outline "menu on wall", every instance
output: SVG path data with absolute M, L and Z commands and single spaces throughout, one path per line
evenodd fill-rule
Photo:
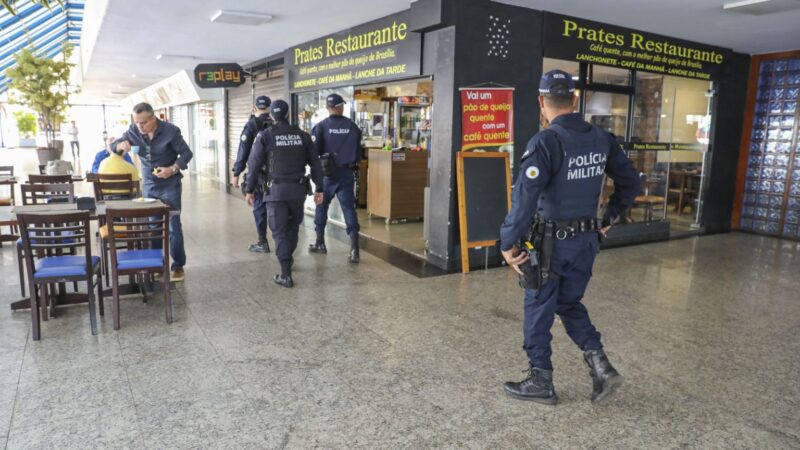
M 405 78 L 419 75 L 421 71 L 421 35 L 409 30 L 408 19 L 408 10 L 288 49 L 285 53 L 284 58 L 287 70 L 290 91 L 314 90 L 324 88 L 356 85 L 386 80 Z
M 730 50 L 591 21 L 552 13 L 545 13 L 544 30 L 544 53 L 546 57 L 564 59 L 656 73 L 707 80 L 718 78 L 733 54 Z
M 462 139 L 461 150 L 465 151 L 485 147 L 496 147 L 513 144 L 513 88 L 495 88 L 461 88 L 462 128 Z

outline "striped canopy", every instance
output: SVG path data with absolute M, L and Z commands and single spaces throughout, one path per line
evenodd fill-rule
M 50 9 L 46 7 L 28 0 L 18 0 L 14 5 L 17 12 L 16 16 L 12 15 L 4 9 L 0 9 L 0 94 L 7 90 L 10 81 L 3 73 L 8 69 L 15 65 L 14 54 L 20 50 L 30 45 L 35 49 L 35 54 L 42 55 L 52 58 L 60 54 L 63 42 L 68 41 L 76 47 L 80 45 L 80 40 L 85 0 L 64 0 L 61 5 L 54 1 Z

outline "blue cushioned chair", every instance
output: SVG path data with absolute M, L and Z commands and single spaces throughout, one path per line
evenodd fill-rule
M 101 316 L 103 311 L 102 277 L 100 267 L 100 258 L 91 254 L 89 218 L 89 211 L 59 212 L 60 213 L 47 212 L 17 214 L 22 236 L 22 243 L 29 279 L 30 299 L 32 319 L 32 334 L 34 340 L 39 340 L 41 335 L 41 320 L 47 320 L 48 316 L 47 286 L 59 283 L 85 281 L 87 285 L 87 289 L 91 331 L 92 335 L 97 335 L 94 288 L 97 288 Z M 55 311 L 57 296 L 52 296 L 49 300 L 51 311 Z M 76 255 L 78 249 L 83 249 L 84 255 Z M 72 251 L 73 255 L 64 255 L 65 251 Z
M 125 276 L 149 277 L 154 274 L 161 274 L 166 318 L 167 323 L 172 323 L 173 319 L 170 285 L 169 241 L 169 208 L 165 206 L 129 209 L 121 209 L 107 208 L 106 213 L 106 224 L 111 231 L 107 236 L 110 257 L 113 300 L 112 307 L 113 311 L 114 329 L 120 329 L 119 278 Z M 153 249 L 153 242 L 161 240 L 161 249 Z
M 69 176 L 44 176 L 28 175 L 36 181 L 36 183 L 29 180 L 29 183 L 20 185 L 23 205 L 45 205 L 53 201 L 73 203 L 75 201 L 74 190 L 74 186 L 71 182 L 67 183 L 51 184 L 42 184 L 39 180 L 43 177 L 62 177 L 72 178 Z M 20 237 L 16 242 L 17 255 L 19 271 L 21 295 L 26 296 L 25 288 L 26 282 L 24 264 L 23 240 Z
M 140 196 L 141 189 L 139 181 L 132 181 L 132 176 L 129 174 L 94 174 L 93 180 L 94 194 L 96 203 L 101 203 L 110 200 L 131 200 Z M 99 222 L 98 233 L 101 245 L 101 258 L 107 287 L 110 282 L 108 257 L 108 236 L 109 230 L 105 223 L 105 219 L 101 217 Z

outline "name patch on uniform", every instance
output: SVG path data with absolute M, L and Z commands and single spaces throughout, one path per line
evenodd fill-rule
M 329 134 L 349 134 L 350 130 L 350 128 L 335 129 L 331 128 L 330 130 L 329 128 Z
M 539 169 L 535 166 L 531 166 L 526 169 L 525 173 L 527 178 L 532 179 L 537 179 L 540 173 Z
M 289 146 L 302 145 L 302 140 L 300 135 L 294 134 L 288 134 L 286 135 L 279 135 L 275 136 L 276 146 Z
M 592 153 L 569 158 L 569 162 L 567 176 L 567 180 L 574 180 L 590 178 L 603 175 L 605 169 L 607 158 L 607 154 L 603 153 Z

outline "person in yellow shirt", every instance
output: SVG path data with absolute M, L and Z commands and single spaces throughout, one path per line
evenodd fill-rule
M 109 151 L 109 157 L 103 160 L 100 165 L 98 172 L 100 174 L 131 174 L 131 181 L 138 182 L 142 179 L 141 178 L 139 171 L 135 166 L 124 159 L 124 157 L 127 151 L 125 150 Z M 108 140 L 110 141 L 114 138 Z

